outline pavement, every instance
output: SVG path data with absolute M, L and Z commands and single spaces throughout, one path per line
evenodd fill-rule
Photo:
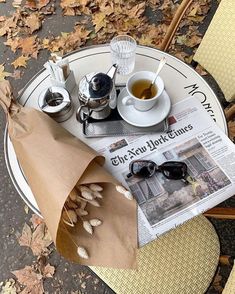
M 0 282 L 8 279 L 14 277 L 11 273 L 11 271 L 22 268 L 35 262 L 35 256 L 33 256 L 31 250 L 19 245 L 17 238 L 21 232 L 25 222 L 28 224 L 33 212 L 29 211 L 13 186 L 6 167 L 3 148 L 5 124 L 5 116 L 1 108 L 0 113 L 0 209 L 0 231 L 1 235 L 0 242 Z M 103 293 L 110 294 L 114 292 L 94 274 L 91 270 L 86 267 L 77 265 L 67 261 L 63 258 L 53 249 L 49 257 L 49 262 L 57 269 L 53 279 L 46 279 L 44 283 L 45 293 L 80 293 L 99 294 Z M 235 233 L 235 221 L 215 221 L 214 219 L 213 223 L 219 236 L 221 245 L 221 253 L 224 254 L 235 256 L 234 231 Z M 49 53 L 44 51 L 39 54 L 38 60 L 31 59 L 21 79 L 17 80 L 11 79 L 15 95 L 22 89 L 31 78 L 34 75 L 40 70 L 45 62 L 49 58 Z M 47 24 L 39 34 L 41 37 L 46 35 L 48 31 L 52 31 L 55 35 L 63 31 L 72 31 L 76 18 L 59 18 L 57 14 L 48 18 Z M 11 68 L 7 65 L 14 60 L 14 54 L 2 43 L 6 40 L 0 37 L 0 64 L 5 63 L 6 70 Z M 0 15 L 10 15 L 14 10 L 11 4 L 12 1 L 7 1 L 1 8 Z M 216 84 L 211 77 L 207 77 L 207 81 L 213 88 L 222 103 L 224 102 L 224 97 Z M 209 15 L 204 24 L 204 31 L 208 25 L 216 8 L 216 0 L 213 5 Z M 233 197 L 225 202 L 221 205 L 230 207 L 235 205 L 235 200 Z M 149 12 L 149 17 L 153 22 L 155 16 Z M 214 292 L 208 292 L 208 294 L 212 294 Z

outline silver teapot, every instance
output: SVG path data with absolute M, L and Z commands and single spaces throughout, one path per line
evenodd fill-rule
M 79 122 L 84 122 L 90 117 L 97 119 L 103 119 L 109 116 L 111 109 L 116 108 L 116 97 L 115 82 L 114 82 L 117 69 L 117 65 L 115 63 L 108 71 L 106 74 L 101 72 L 93 72 L 88 74 L 82 78 L 79 84 L 79 88 L 78 97 L 80 102 L 80 106 L 77 111 L 76 117 Z

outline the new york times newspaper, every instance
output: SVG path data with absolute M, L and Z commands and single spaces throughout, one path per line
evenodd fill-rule
M 168 133 L 159 133 L 141 136 L 116 137 L 99 139 L 92 147 L 105 156 L 106 160 L 106 168 L 132 192 L 138 203 L 138 225 L 139 245 L 141 246 L 153 240 L 163 233 L 181 224 L 187 220 L 213 207 L 235 194 L 235 146 L 219 128 L 200 103 L 194 96 L 186 99 L 173 105 L 169 119 L 170 127 Z M 181 180 L 169 180 L 160 172 L 156 172 L 151 178 L 127 177 L 130 162 L 137 159 L 153 160 L 158 166 L 166 161 L 184 161 L 188 167 L 188 173 L 191 177 L 191 181 L 187 184 Z

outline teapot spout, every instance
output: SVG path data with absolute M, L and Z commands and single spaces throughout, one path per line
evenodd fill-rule
M 107 74 L 113 81 L 115 78 L 115 77 L 117 70 L 117 64 L 113 64 L 111 68 L 108 70 Z

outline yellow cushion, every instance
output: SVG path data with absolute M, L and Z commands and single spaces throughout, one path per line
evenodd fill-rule
M 179 294 L 201 294 L 205 292 L 209 285 L 215 272 L 218 262 L 219 254 L 220 250 L 218 237 L 211 223 L 203 216 L 199 216 L 189 221 L 177 228 L 165 234 L 158 239 L 152 242 L 138 250 L 138 270 L 130 270 L 114 269 L 98 267 L 90 267 L 94 272 L 118 294 Z
M 235 0 L 222 0 L 217 10 L 201 43 L 194 56 L 194 60 L 201 64 L 204 68 L 208 70 L 215 79 L 219 85 L 223 92 L 227 101 L 231 101 L 235 99 L 235 29 Z

